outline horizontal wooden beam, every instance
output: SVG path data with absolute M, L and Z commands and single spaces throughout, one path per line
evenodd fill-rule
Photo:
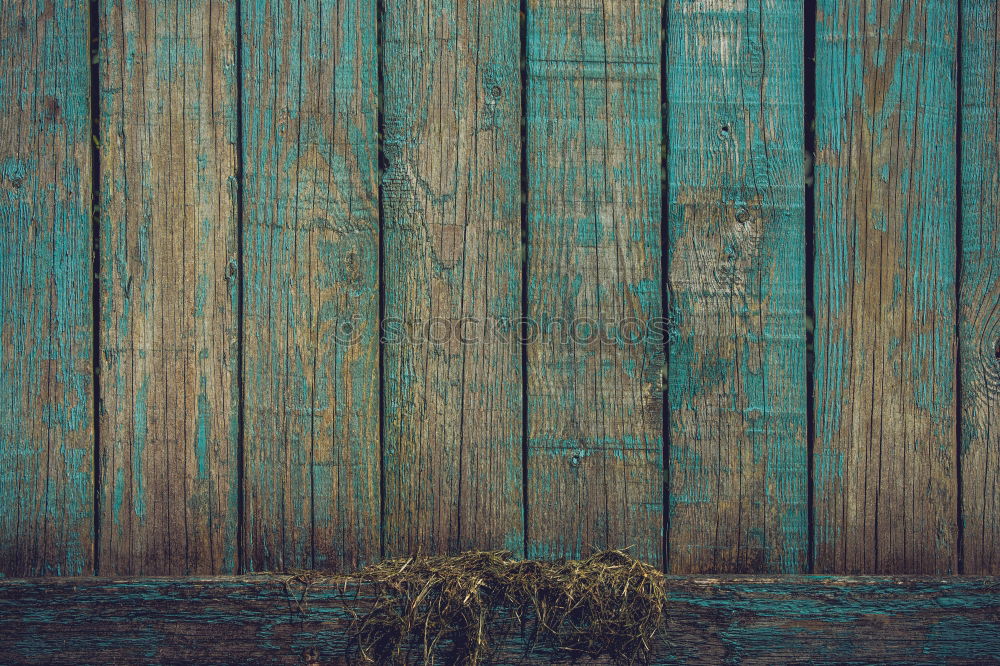
M 279 663 L 344 663 L 347 630 L 353 617 L 371 604 L 373 588 L 348 577 L 311 585 L 303 600 L 304 587 L 276 575 L 238 577 L 110 579 L 86 578 L 13 579 L 0 581 L 0 650 L 4 663 L 118 663 L 122 662 Z M 788 662 L 964 663 L 1000 661 L 1000 578 L 860 577 L 804 576 L 668 577 L 670 605 L 666 639 L 659 646 L 656 663 L 727 663 L 769 664 Z M 553 655 L 525 654 L 521 637 L 510 636 L 501 647 L 504 664 L 551 659 Z

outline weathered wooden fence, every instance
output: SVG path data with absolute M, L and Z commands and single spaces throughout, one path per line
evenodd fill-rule
M 576 555 L 597 547 L 624 546 L 675 573 L 1000 573 L 1000 185 L 998 147 L 998 5 L 996 0 L 525 0 L 177 0 L 25 0 L 0 7 L 0 570 L 5 575 L 211 574 L 291 567 L 350 568 L 381 556 L 504 547 L 532 556 Z

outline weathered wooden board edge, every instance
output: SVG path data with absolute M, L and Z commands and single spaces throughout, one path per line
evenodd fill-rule
M 193 659 L 215 663 L 337 663 L 343 661 L 351 619 L 371 603 L 372 587 L 344 575 L 308 587 L 285 583 L 281 576 L 259 575 L 236 577 L 163 578 L 49 578 L 0 580 L 0 654 L 5 663 L 177 662 Z M 850 661 L 889 663 L 987 663 L 1000 661 L 1000 577 L 674 576 L 667 578 L 670 607 L 667 638 L 659 642 L 656 663 L 828 663 Z M 524 637 L 511 634 L 500 648 L 502 663 L 554 660 L 554 655 L 534 653 L 526 659 Z

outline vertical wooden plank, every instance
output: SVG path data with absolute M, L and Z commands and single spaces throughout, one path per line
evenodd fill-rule
M 908 2 L 901 0 L 819 0 L 817 21 L 815 287 L 816 319 L 815 567 L 820 572 L 944 573 L 954 571 L 956 551 L 955 310 L 955 157 L 957 8 L 951 0 Z
M 668 279 L 672 336 L 669 355 L 670 499 L 669 567 L 672 572 L 791 573 L 804 571 L 808 554 L 808 470 L 806 380 L 803 89 L 803 16 L 801 3 L 758 0 L 670 1 L 668 22 L 669 179 L 670 183 Z
M 463 549 L 503 547 L 523 552 L 521 353 L 518 337 L 521 297 L 519 8 L 516 0 L 386 0 L 383 18 L 383 77 L 386 169 L 383 176 L 385 320 L 385 541 L 387 554 L 456 552 Z
M 304 3 L 275 0 L 244 0 L 242 5 L 244 165 L 245 173 L 244 265 L 245 461 L 245 565 L 248 569 L 299 567 L 352 568 L 379 555 L 378 313 L 377 66 L 374 0 L 311 0 Z
M 962 8 L 961 209 L 961 258 L 959 308 L 962 502 L 964 573 L 1000 575 L 1000 221 L 1000 100 L 998 39 L 1000 35 L 1000 4 L 995 0 L 963 0 Z
M 88 8 L 83 2 L 27 0 L 0 6 L 0 320 L 0 492 L 0 576 L 77 575 L 93 572 L 93 441 L 91 171 Z
M 529 0 L 527 20 L 528 290 L 528 556 L 545 557 L 586 554 L 591 548 L 632 546 L 635 556 L 659 564 L 663 551 L 662 394 L 660 388 L 662 341 L 646 329 L 662 315 L 660 256 L 661 190 L 660 39 L 661 3 L 650 0 Z
M 101 574 L 178 574 L 232 572 L 236 565 L 237 482 L 236 159 L 235 6 L 231 0 L 184 0 L 173 4 L 107 0 L 101 3 L 101 354 L 102 372 L 100 525 Z

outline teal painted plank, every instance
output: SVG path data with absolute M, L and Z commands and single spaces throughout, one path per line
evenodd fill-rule
M 0 547 L 0 576 L 73 575 L 93 572 L 93 427 L 91 207 L 88 9 L 86 3 L 28 1 L 4 4 L 0 12 L 0 303 Z
M 818 572 L 935 573 L 956 570 L 955 295 L 956 167 L 955 158 L 957 9 L 952 0 L 927 0 L 923 2 L 822 0 L 818 4 L 815 193 L 816 410 L 815 477 L 815 562 Z
M 106 575 L 218 573 L 233 572 L 237 565 L 237 297 L 235 4 L 230 0 L 188 0 L 144 6 L 128 0 L 108 0 L 100 3 L 101 111 L 101 409 L 100 567 Z
M 668 278 L 670 336 L 668 361 L 669 439 L 669 568 L 671 572 L 790 573 L 805 571 L 808 555 L 807 390 L 805 364 L 805 243 L 803 139 L 803 8 L 798 2 L 708 0 L 696 3 L 674 0 L 668 4 L 669 227 Z
M 322 0 L 306 4 L 263 0 L 242 1 L 244 169 L 244 392 L 245 398 L 244 565 L 248 570 L 296 567 L 350 568 L 378 556 L 379 547 L 378 310 L 377 72 L 375 0 Z
M 1000 33 L 1000 4 L 995 0 L 964 0 L 961 6 L 962 35 L 961 180 L 961 256 L 959 308 L 961 450 L 963 549 L 963 573 L 1000 574 L 1000 221 L 1000 98 L 998 40 Z
M 353 617 L 371 607 L 373 588 L 344 578 L 311 583 L 304 604 L 292 602 L 306 592 L 299 583 L 286 588 L 277 577 L 234 578 L 156 579 L 61 579 L 0 581 L 0 650 L 6 663 L 76 664 L 81 663 L 343 663 Z M 668 577 L 667 633 L 654 644 L 652 664 L 903 663 L 907 664 L 994 663 L 1000 660 L 1000 583 L 996 578 L 762 577 L 697 577 Z M 545 663 L 564 656 L 525 642 L 535 618 L 529 612 L 524 616 L 529 632 L 498 613 L 498 626 L 486 628 L 498 648 L 495 664 Z
M 520 136 L 519 17 L 517 1 L 388 0 L 384 3 L 383 34 L 384 147 L 386 164 L 382 179 L 385 311 L 387 338 L 384 350 L 385 506 L 384 538 L 387 554 L 446 553 L 472 548 L 504 549 L 523 552 L 521 351 L 517 334 L 521 307 Z
M 663 548 L 662 400 L 659 372 L 663 363 L 662 338 L 650 331 L 662 315 L 660 227 L 661 215 L 660 2 L 633 0 L 598 5 L 585 0 L 529 0 L 527 7 L 528 336 L 527 399 L 528 454 L 527 469 L 528 556 L 535 557 L 587 555 L 592 548 L 633 546 L 633 555 L 660 564 Z

